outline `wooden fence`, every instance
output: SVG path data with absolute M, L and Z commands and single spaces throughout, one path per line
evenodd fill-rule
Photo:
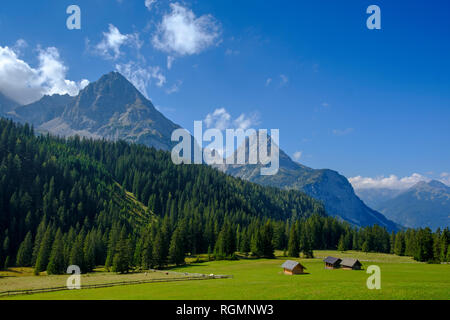
M 81 289 L 88 289 L 103 288 L 117 286 L 134 285 L 141 284 L 154 283 L 167 282 L 186 281 L 201 280 L 224 279 L 229 279 L 234 277 L 230 275 L 191 275 L 187 276 L 178 278 L 160 278 L 145 280 L 140 280 L 117 282 L 99 284 L 83 285 L 82 284 Z M 6 291 L 0 292 L 0 296 L 6 296 L 23 295 L 39 293 L 43 293 L 59 291 L 72 290 L 65 286 L 63 287 L 44 288 L 32 289 L 20 290 Z

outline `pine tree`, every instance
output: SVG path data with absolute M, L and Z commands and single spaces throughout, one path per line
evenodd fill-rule
M 263 257 L 264 253 L 264 244 L 262 234 L 258 231 L 257 231 L 253 234 L 251 242 L 251 251 L 254 256 L 259 257 Z
M 163 243 L 164 239 L 162 238 L 164 238 L 161 231 L 158 231 L 157 236 L 156 234 L 155 240 L 153 244 L 153 251 L 152 255 L 154 263 L 154 265 L 158 268 L 163 268 L 166 264 L 167 257 L 164 254 L 164 248 L 165 244 Z
M 35 267 L 36 263 L 39 253 L 41 245 L 41 243 L 47 228 L 45 222 L 45 217 L 44 217 L 38 227 L 37 232 L 34 243 L 34 244 L 31 264 Z
M 7 270 L 10 266 L 10 258 L 11 257 L 7 256 L 4 264 L 4 269 Z
M 121 274 L 128 273 L 130 268 L 129 242 L 126 231 L 125 227 L 123 227 L 117 247 L 116 253 L 113 260 L 113 271 Z
M 390 254 L 394 254 L 395 243 L 395 239 L 396 237 L 394 231 L 392 231 L 390 237 Z
M 92 233 L 88 233 L 85 239 L 84 244 L 83 252 L 84 254 L 84 259 L 85 271 L 87 272 L 91 272 L 94 270 L 95 266 L 95 241 L 94 236 L 96 236 Z
M 370 251 L 370 248 L 368 240 L 365 240 L 363 243 L 363 244 L 361 248 L 362 251 L 367 253 L 368 252 Z
M 16 262 L 17 266 L 26 267 L 32 266 L 31 265 L 32 257 L 33 246 L 32 241 L 32 237 L 31 232 L 28 232 L 24 240 L 21 244 L 18 251 Z
M 169 252 L 169 256 L 170 262 L 176 264 L 177 266 L 182 265 L 185 263 L 185 253 L 183 249 L 183 236 L 179 228 L 177 228 L 173 234 L 172 237 Z
M 299 249 L 299 241 L 298 236 L 296 230 L 296 226 L 294 225 L 292 225 L 289 236 L 288 247 L 288 253 L 290 257 L 299 257 L 300 250 Z
M 105 268 L 108 270 L 112 267 L 113 263 L 113 260 L 116 252 L 116 248 L 117 242 L 118 242 L 120 237 L 120 232 L 118 224 L 114 224 L 110 232 L 109 236 L 108 245 L 107 256 L 105 264 Z
M 433 256 L 432 260 L 435 262 L 440 262 L 441 260 L 441 233 L 439 227 L 435 234 L 434 233 L 432 237 L 433 243 Z
M 403 256 L 405 253 L 405 241 L 403 232 L 399 232 L 396 234 L 394 248 L 394 253 L 399 256 Z
M 81 232 L 76 238 L 76 239 L 72 247 L 70 257 L 70 265 L 75 265 L 79 267 L 83 273 L 86 272 L 84 257 L 84 241 L 85 235 L 84 237 L 84 232 Z
M 301 240 L 302 245 L 302 249 L 303 255 L 304 257 L 309 259 L 314 258 L 311 241 L 307 234 L 306 233 L 302 233 L 302 242 Z
M 262 231 L 262 240 L 263 252 L 263 256 L 267 258 L 275 258 L 273 240 L 274 234 L 274 230 L 271 222 L 270 220 L 266 222 Z
M 248 233 L 248 231 L 243 231 L 242 235 L 240 251 L 245 254 L 249 253 L 251 249 L 251 245 Z
M 433 259 L 433 240 L 431 231 L 428 227 L 424 229 L 419 229 L 416 236 L 417 245 L 415 254 L 414 255 L 414 259 L 418 261 L 424 262 L 429 261 Z
M 152 237 L 150 232 L 148 232 L 144 237 L 144 242 L 142 254 L 142 261 L 141 265 L 143 269 L 148 269 L 153 268 L 154 264 L 153 257 L 153 246 Z
M 344 240 L 344 235 L 341 235 L 340 240 L 339 238 L 338 246 L 337 250 L 342 252 L 346 251 Z
M 46 270 L 49 260 L 52 248 L 53 238 L 52 230 L 50 226 L 48 226 L 46 231 L 42 240 L 41 245 L 38 256 L 36 261 L 35 272 L 36 273 L 38 273 Z
M 54 240 L 50 257 L 47 269 L 48 274 L 64 274 L 66 270 L 66 266 L 64 260 L 64 246 L 62 233 L 60 229 L 58 229 L 57 233 Z
M 440 246 L 441 248 L 440 257 L 440 261 L 445 262 L 447 261 L 447 254 L 449 238 L 448 239 L 449 234 L 448 229 L 445 229 L 442 233 L 440 241 L 441 242 Z

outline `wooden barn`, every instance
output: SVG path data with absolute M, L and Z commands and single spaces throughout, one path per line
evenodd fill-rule
M 288 260 L 281 266 L 284 270 L 284 273 L 288 275 L 304 274 L 304 271 L 306 268 L 298 262 L 290 260 Z
M 334 269 L 339 268 L 342 260 L 341 259 L 329 256 L 323 260 L 325 264 L 325 268 L 328 269 Z
M 349 258 L 344 258 L 341 263 L 341 267 L 346 270 L 361 270 L 362 264 L 358 261 L 360 260 Z

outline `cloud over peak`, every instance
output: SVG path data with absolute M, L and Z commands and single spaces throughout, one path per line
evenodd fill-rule
M 166 83 L 166 77 L 162 74 L 161 69 L 157 66 L 154 67 L 150 66 L 148 67 L 142 66 L 137 63 L 131 61 L 125 64 L 116 64 L 116 70 L 126 77 L 148 100 L 149 98 L 147 91 L 148 84 L 149 85 L 153 79 L 156 86 L 161 87 Z
M 0 91 L 9 98 L 21 104 L 28 104 L 40 99 L 43 95 L 62 94 L 77 95 L 79 91 L 88 85 L 89 81 L 84 79 L 78 82 L 67 80 L 66 76 L 68 69 L 64 64 L 60 57 L 59 51 L 54 47 L 49 47 L 45 49 L 37 48 L 39 65 L 35 69 L 27 63 L 19 58 L 15 51 L 7 47 L 0 47 Z

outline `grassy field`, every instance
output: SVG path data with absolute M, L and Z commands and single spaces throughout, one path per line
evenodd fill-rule
M 368 254 L 356 252 L 349 252 L 315 251 L 316 259 L 298 259 L 306 267 L 308 274 L 295 276 L 284 275 L 280 267 L 286 258 L 279 257 L 274 260 L 250 260 L 207 262 L 174 269 L 173 271 L 210 274 L 232 274 L 234 279 L 159 283 L 135 285 L 106 288 L 56 292 L 23 296 L 9 297 L 13 299 L 99 299 L 103 300 L 126 299 L 142 299 L 163 300 L 167 299 L 194 300 L 207 300 L 222 299 L 226 300 L 265 299 L 296 299 L 300 300 L 317 299 L 379 299 L 383 300 L 398 299 L 441 299 L 450 300 L 450 265 L 433 265 L 414 262 L 411 258 L 382 254 Z M 371 265 L 378 265 L 381 269 L 381 290 L 367 290 L 366 281 L 369 275 L 365 271 L 329 270 L 324 269 L 322 258 L 328 255 L 357 258 L 362 262 L 364 269 Z
M 12 268 L 7 271 L 0 272 L 0 293 L 7 291 L 24 290 L 50 288 L 65 287 L 69 275 L 56 275 L 48 276 L 43 273 L 39 276 L 34 276 L 33 269 L 31 268 Z M 166 280 L 184 278 L 188 277 L 188 274 L 175 272 L 157 271 L 151 272 L 133 273 L 121 275 L 109 272 L 106 272 L 102 269 L 98 269 L 93 273 L 85 274 L 81 276 L 81 284 L 86 285 L 111 284 L 122 282 L 139 281 L 148 281 L 153 279 Z

